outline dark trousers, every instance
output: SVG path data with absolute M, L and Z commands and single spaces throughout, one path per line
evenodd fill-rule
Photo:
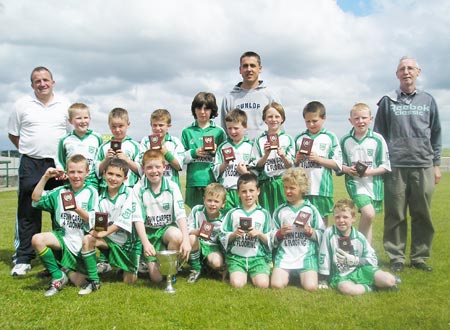
M 19 169 L 19 179 L 18 204 L 16 222 L 16 247 L 15 260 L 17 264 L 22 263 L 30 263 L 32 259 L 36 256 L 34 249 L 31 244 L 31 240 L 34 234 L 41 232 L 42 218 L 42 211 L 32 207 L 32 193 L 35 187 L 47 169 L 55 166 L 54 160 L 49 158 L 43 159 L 35 159 L 22 154 Z M 47 190 L 59 186 L 61 183 L 51 178 L 48 182 L 45 188 Z

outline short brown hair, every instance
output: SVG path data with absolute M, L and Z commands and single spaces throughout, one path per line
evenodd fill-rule
M 151 124 L 154 121 L 164 121 L 168 124 L 171 124 L 171 116 L 169 111 L 165 109 L 157 109 L 153 111 L 151 115 L 150 120 Z
M 83 103 L 73 103 L 68 109 L 68 114 L 70 119 L 72 119 L 75 115 L 76 111 L 81 110 L 87 110 L 90 117 L 90 114 L 89 107 Z
M 336 210 L 347 211 L 351 213 L 353 219 L 354 218 L 356 217 L 356 207 L 353 201 L 352 201 L 348 199 L 341 199 L 336 202 L 333 208 L 333 212 Z
M 225 118 L 225 122 L 237 123 L 241 123 L 243 127 L 247 127 L 247 116 L 246 112 L 238 108 L 236 108 L 227 113 L 227 114 Z
M 129 122 L 128 111 L 125 109 L 118 107 L 111 110 L 108 117 L 108 122 L 110 122 L 112 118 L 119 118 L 127 121 L 128 122 Z
M 245 51 L 240 57 L 240 64 L 242 63 L 242 59 L 245 57 L 253 57 L 257 58 L 257 60 L 260 67 L 261 65 L 261 59 L 260 55 L 255 52 L 251 51 Z
M 312 101 L 305 105 L 304 109 L 303 110 L 303 116 L 305 119 L 305 114 L 308 113 L 319 113 L 320 118 L 325 118 L 326 114 L 326 109 L 324 105 L 321 102 L 317 101 Z
M 79 154 L 75 154 L 71 156 L 70 156 L 68 160 L 67 159 L 66 168 L 67 169 L 69 164 L 71 163 L 75 163 L 75 164 L 84 162 L 86 167 L 86 169 L 89 173 L 89 164 L 87 160 L 83 155 Z
M 222 184 L 218 183 L 211 183 L 207 185 L 204 192 L 204 198 L 208 195 L 217 196 L 217 197 L 222 199 L 223 202 L 225 202 L 227 192 L 225 188 Z
M 194 98 L 192 102 L 191 109 L 191 111 L 195 119 L 197 119 L 197 117 L 195 113 L 195 109 L 202 108 L 204 105 L 207 109 L 211 109 L 211 114 L 210 119 L 216 118 L 218 115 L 218 107 L 216 101 L 215 95 L 213 93 L 205 92 L 199 92 Z

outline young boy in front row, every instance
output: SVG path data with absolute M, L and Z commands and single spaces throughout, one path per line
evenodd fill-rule
M 141 243 L 137 237 L 132 222 L 132 214 L 136 207 L 136 204 L 133 199 L 133 193 L 132 188 L 126 186 L 124 182 L 127 178 L 129 168 L 127 164 L 124 160 L 117 158 L 110 158 L 103 174 L 107 184 L 107 188 L 100 194 L 98 211 L 107 214 L 107 221 L 106 230 L 100 230 L 95 227 L 95 222 L 91 224 L 91 231 L 83 238 L 81 254 L 88 274 L 88 280 L 79 292 L 79 295 L 86 295 L 100 288 L 100 281 L 99 274 L 111 269 L 111 265 L 119 268 L 124 271 L 123 280 L 126 283 L 133 283 L 137 278 L 137 270 L 141 248 Z M 96 252 L 95 248 L 108 251 L 108 260 L 101 260 L 97 265 Z
M 309 180 L 304 170 L 297 168 L 289 168 L 283 173 L 282 178 L 284 192 L 287 202 L 281 205 L 275 210 L 273 218 L 274 222 L 274 247 L 276 251 L 274 258 L 274 267 L 271 278 L 271 287 L 278 289 L 284 288 L 288 285 L 290 275 L 298 275 L 300 279 L 300 283 L 303 288 L 308 291 L 315 291 L 318 287 L 318 254 L 320 242 L 325 228 L 319 211 L 308 201 L 303 199 L 303 195 L 309 191 Z
M 343 156 L 343 161 L 342 172 L 345 173 L 345 180 L 347 192 L 361 213 L 361 216 L 358 230 L 365 235 L 370 244 L 372 240 L 372 223 L 375 218 L 375 213 L 381 213 L 383 200 L 383 174 L 391 170 L 387 145 L 383 137 L 379 134 L 372 131 L 369 126 L 373 118 L 369 106 L 363 103 L 357 103 L 352 107 L 349 120 L 353 127 L 350 132 L 341 138 L 341 145 Z
M 189 283 L 195 283 L 199 278 L 201 271 L 201 259 L 205 259 L 209 267 L 216 271 L 224 272 L 224 258 L 221 249 L 222 248 L 219 239 L 220 229 L 224 213 L 221 210 L 225 204 L 227 192 L 223 185 L 219 183 L 211 183 L 205 188 L 204 201 L 204 205 L 198 205 L 193 208 L 188 218 L 188 227 L 192 249 L 189 258 L 189 263 L 191 267 L 191 271 L 187 281 Z
M 229 211 L 222 222 L 220 240 L 226 252 L 226 262 L 230 276 L 230 283 L 232 287 L 238 288 L 246 286 L 248 274 L 254 286 L 261 288 L 269 288 L 269 280 L 271 256 L 271 250 L 270 233 L 272 228 L 271 217 L 267 210 L 258 205 L 258 198 L 260 191 L 256 175 L 252 173 L 248 173 L 240 176 L 237 184 L 238 194 L 242 205 Z
M 372 286 L 379 288 L 388 288 L 397 289 L 397 278 L 393 275 L 377 268 L 377 258 L 373 249 L 368 242 L 365 237 L 352 226 L 355 221 L 356 213 L 356 209 L 354 203 L 349 200 L 339 200 L 334 207 L 334 225 L 328 228 L 325 232 L 320 246 L 319 269 L 319 273 L 328 277 L 330 286 L 337 289 L 340 292 L 346 295 L 360 295 L 372 291 Z
M 82 263 L 80 253 L 83 237 L 88 229 L 89 219 L 93 217 L 98 205 L 98 195 L 95 188 L 84 184 L 89 171 L 89 166 L 85 157 L 76 153 L 67 160 L 67 176 L 70 184 L 58 187 L 50 191 L 44 191 L 45 185 L 50 178 L 62 177 L 64 170 L 53 168 L 47 169 L 32 193 L 33 206 L 45 210 L 54 214 L 54 231 L 35 234 L 32 239 L 32 244 L 45 267 L 51 275 L 52 279 L 49 289 L 45 292 L 45 296 L 53 296 L 63 289 L 68 280 L 68 275 L 59 268 L 65 267 L 71 273 L 69 277 L 74 284 L 79 285 L 84 282 L 85 276 L 75 272 L 79 269 L 78 265 Z M 72 206 L 69 211 L 64 209 L 64 201 Z M 61 257 L 58 261 L 53 252 L 58 251 Z M 75 206 L 72 195 L 61 195 L 64 193 L 74 193 Z
M 187 222 L 183 199 L 179 188 L 177 184 L 163 176 L 165 165 L 165 160 L 164 156 L 160 150 L 147 150 L 142 157 L 142 168 L 144 175 L 138 183 L 133 187 L 133 192 L 136 203 L 136 210 L 133 214 L 133 219 L 137 232 L 142 243 L 143 257 L 147 263 L 150 279 L 155 282 L 160 282 L 162 278 L 157 265 L 155 256 L 157 251 L 167 250 L 176 250 L 180 252 L 182 259 L 187 260 L 191 249 L 187 227 Z
M 240 203 L 237 191 L 237 182 L 240 175 L 250 172 L 248 165 L 251 161 L 251 155 L 253 144 L 245 135 L 247 128 L 247 116 L 246 112 L 240 109 L 234 109 L 225 116 L 226 129 L 228 136 L 227 140 L 218 146 L 215 158 L 215 162 L 213 170 L 214 175 L 217 181 L 224 185 L 227 191 L 226 202 L 224 208 L 225 213 L 234 207 L 238 207 Z
M 317 101 L 311 101 L 303 108 L 303 116 L 307 130 L 299 134 L 295 139 L 296 150 L 295 165 L 304 169 L 310 179 L 310 190 L 306 197 L 319 211 L 326 226 L 328 226 L 328 216 L 332 214 L 333 204 L 333 189 L 332 170 L 340 171 L 342 167 L 342 156 L 339 141 L 335 134 L 322 127 L 326 119 L 326 110 L 324 105 Z M 310 140 L 306 139 L 312 139 L 312 148 L 309 152 L 302 143 Z

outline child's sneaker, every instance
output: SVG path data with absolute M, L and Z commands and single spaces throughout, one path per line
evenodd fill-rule
M 112 268 L 110 264 L 106 262 L 101 262 L 97 263 L 97 270 L 98 274 L 103 274 L 108 272 L 112 270 Z
M 193 283 L 197 282 L 199 278 L 201 273 L 200 272 L 195 270 L 191 270 L 190 273 L 189 277 L 188 275 L 187 283 L 193 284 Z
M 57 280 L 53 280 L 50 285 L 49 289 L 45 292 L 45 296 L 48 297 L 55 295 L 60 292 L 63 288 L 66 283 L 67 285 L 68 279 L 65 273 L 63 272 L 62 271 L 62 276 L 61 278 Z
M 11 276 L 20 276 L 25 275 L 29 272 L 31 271 L 31 264 L 20 263 L 16 263 L 18 264 L 15 264 L 11 271 Z
M 140 262 L 138 268 L 138 272 L 143 274 L 148 273 L 148 267 L 147 263 L 143 262 Z
M 77 293 L 80 295 L 87 295 L 93 292 L 93 291 L 97 291 L 100 287 L 100 282 L 98 281 L 94 281 L 88 280 L 82 287 L 82 289 Z

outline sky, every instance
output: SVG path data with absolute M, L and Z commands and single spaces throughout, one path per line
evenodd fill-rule
M 327 108 L 326 128 L 341 136 L 351 128 L 348 119 L 349 109 L 357 102 L 368 103 L 375 116 L 378 100 L 386 93 L 399 86 L 395 73 L 399 58 L 406 54 L 417 59 L 422 69 L 417 88 L 430 92 L 435 98 L 439 107 L 443 132 L 443 145 L 450 147 L 450 87 L 450 62 L 447 58 L 450 51 L 449 22 L 450 2 L 446 0 L 338 0 L 245 0 L 192 0 L 174 1 L 136 0 L 132 1 L 114 0 L 66 1 L 52 0 L 31 1 L 19 0 L 0 0 L 0 119 L 0 150 L 15 149 L 8 139 L 7 120 L 17 99 L 32 92 L 29 77 L 33 67 L 44 65 L 53 72 L 56 93 L 65 95 L 73 102 L 85 102 L 91 109 L 91 129 L 108 135 L 107 115 L 115 106 L 129 110 L 131 124 L 128 134 L 137 141 L 150 133 L 149 117 L 156 108 L 167 108 L 172 114 L 171 134 L 180 137 L 182 129 L 194 121 L 190 109 L 193 97 L 202 90 L 216 94 L 219 107 L 223 97 L 241 78 L 238 68 L 240 54 L 250 50 L 261 54 L 263 70 L 260 78 L 279 96 L 286 111 L 285 131 L 294 136 L 305 129 L 301 113 L 305 104 L 314 100 L 322 102 Z

